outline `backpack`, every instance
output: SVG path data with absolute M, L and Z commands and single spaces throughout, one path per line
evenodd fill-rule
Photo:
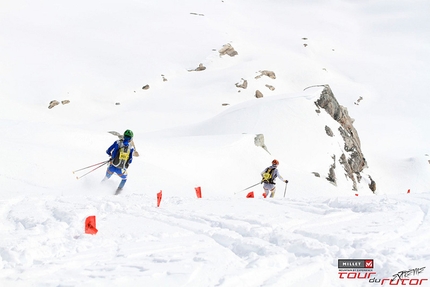
M 272 175 L 273 171 L 277 168 L 272 167 L 268 167 L 263 174 L 262 177 L 261 183 L 265 183 L 274 184 L 274 177 Z
M 119 147 L 114 159 L 113 160 L 112 165 L 119 168 L 128 168 L 128 162 L 130 155 L 130 150 L 131 150 L 130 146 L 126 146 L 124 145 L 122 140 L 120 140 L 119 139 L 118 144 Z

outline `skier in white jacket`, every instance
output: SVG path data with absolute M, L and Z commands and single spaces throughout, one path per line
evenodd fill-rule
M 283 181 L 288 184 L 288 180 L 285 180 L 279 173 L 277 167 L 279 165 L 279 161 L 275 159 L 274 159 L 271 166 L 267 167 L 266 169 L 261 172 L 263 187 L 265 193 L 263 195 L 265 198 L 270 195 L 273 199 L 276 189 L 276 180 L 278 177 Z

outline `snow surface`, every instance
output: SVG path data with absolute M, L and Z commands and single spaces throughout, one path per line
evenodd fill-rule
M 0 168 L 0 286 L 372 286 L 368 279 L 339 279 L 338 259 L 374 259 L 374 278 L 391 278 L 396 272 L 425 267 L 423 272 L 409 278 L 430 279 L 430 220 L 429 215 L 430 193 L 430 129 L 428 124 L 430 57 L 429 21 L 430 3 L 424 0 L 370 1 L 336 0 L 314 1 L 153 0 L 141 1 L 18 1 L 0 2 L 0 120 L 3 163 Z M 368 163 L 357 191 L 343 174 L 341 164 L 336 163 L 337 187 L 325 180 L 334 155 L 338 157 L 344 152 L 338 124 L 324 111 L 318 114 L 314 102 L 321 94 L 321 84 L 329 84 L 339 103 L 347 108 L 361 139 L 361 147 Z M 122 131 L 132 129 L 140 156 L 135 158 L 129 170 L 129 179 L 121 196 L 112 195 L 120 180 L 115 176 L 102 184 L 104 166 L 76 181 L 88 169 L 73 175 L 74 170 L 109 159 L 104 151 L 116 139 L 107 131 Z M 259 182 L 261 172 L 275 157 L 280 161 L 279 172 L 290 181 L 287 186 L 279 181 L 275 198 L 263 199 L 261 185 L 243 191 L 247 187 Z M 98 234 L 84 234 L 85 218 L 96 215 Z M 229 42 L 239 54 L 233 57 L 219 55 L 218 50 Z M 263 134 L 269 153 L 254 144 L 255 134 Z M 275 71 L 277 78 L 255 78 L 261 70 Z M 49 101 L 71 100 L 69 104 L 47 109 Z M 368 174 L 376 181 L 376 195 L 369 190 Z M 234 86 L 243 79 L 249 80 L 245 91 Z M 334 138 L 327 137 L 324 128 L 327 124 L 335 133 Z M 201 63 L 207 67 L 205 71 L 191 71 Z M 196 198 L 195 186 L 202 188 L 202 198 Z M 163 193 L 161 204 L 157 208 L 156 193 Z M 253 97 L 257 88 L 265 95 L 259 99 Z M 249 191 L 254 191 L 255 199 L 245 198 Z M 272 85 L 276 89 L 272 92 L 264 85 Z

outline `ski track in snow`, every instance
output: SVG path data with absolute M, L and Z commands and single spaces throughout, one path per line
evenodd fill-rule
M 430 238 L 428 209 L 429 199 L 428 195 L 385 197 L 294 199 L 198 199 L 171 197 L 164 198 L 159 208 L 155 207 L 155 198 L 140 194 L 128 194 L 115 197 L 84 196 L 80 197 L 61 196 L 45 198 L 31 197 L 16 197 L 10 201 L 1 201 L 1 213 L 3 224 L 0 252 L 2 272 L 0 282 L 2 286 L 24 286 L 26 280 L 37 282 L 37 286 L 91 286 L 96 283 L 106 286 L 129 285 L 144 281 L 150 286 L 279 286 L 279 282 L 283 282 L 284 286 L 297 286 L 304 276 L 318 280 L 319 287 L 342 283 L 337 280 L 337 258 L 374 258 L 377 270 L 401 270 L 402 263 L 417 262 L 417 267 L 430 258 L 427 250 L 420 250 Z M 96 215 L 99 232 L 96 236 L 83 234 L 84 220 L 88 215 Z M 236 211 L 235 205 L 250 205 L 245 210 L 255 210 L 254 214 L 244 214 Z M 65 274 L 74 273 L 63 280 Z M 327 273 L 332 273 L 333 277 L 328 279 Z M 383 276 L 393 276 L 389 273 Z

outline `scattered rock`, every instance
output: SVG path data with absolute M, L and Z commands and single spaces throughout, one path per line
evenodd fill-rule
M 355 105 L 359 105 L 359 104 L 363 99 L 364 98 L 360 96 L 358 100 L 355 102 L 354 103 Z
M 317 172 L 312 172 L 312 175 L 313 173 L 315 177 L 320 177 L 320 174 Z
M 266 84 L 265 86 L 271 90 L 272 91 L 276 90 L 274 89 L 276 88 L 270 85 Z
M 167 81 L 167 80 L 164 75 L 161 75 L 162 77 L 163 82 Z
M 276 79 L 276 76 L 274 72 L 273 71 L 263 70 L 264 71 L 259 71 L 261 74 L 255 77 L 255 79 L 258 79 L 262 77 L 263 76 L 267 76 L 272 79 Z
M 305 43 L 304 45 L 303 43 L 304 47 L 307 47 L 309 45 Z
M 115 105 L 120 105 L 120 103 L 118 102 L 116 102 Z
M 238 83 L 234 84 L 237 86 L 235 87 L 246 89 L 248 84 L 247 80 L 244 80 L 242 77 L 241 82 L 242 83 Z
M 142 87 L 143 90 L 147 90 L 151 87 L 148 85 L 146 85 Z
M 49 104 L 48 108 L 51 109 L 56 106 L 60 104 L 57 100 L 52 100 Z
M 223 103 L 222 106 L 227 106 L 231 104 L 225 103 Z
M 227 54 L 231 57 L 238 55 L 238 53 L 229 43 L 224 45 L 223 46 L 219 51 L 221 57 L 222 56 Z
M 191 15 L 204 16 L 204 14 L 200 14 L 192 12 L 190 13 Z
M 60 102 L 56 100 L 52 100 L 49 104 L 48 108 L 51 109 L 56 106 L 60 104 Z M 70 102 L 70 100 L 63 100 L 62 99 L 61 104 L 66 105 L 64 104 L 69 104 Z
M 263 96 L 263 94 L 258 90 L 256 90 L 255 97 L 258 98 L 262 98 Z
M 198 67 L 196 69 L 192 70 L 188 70 L 189 72 L 194 71 L 202 71 L 206 69 L 206 68 L 201 62 Z
M 334 135 L 333 132 L 330 127 L 326 126 L 325 125 L 325 130 L 327 135 L 331 137 L 335 136 Z

